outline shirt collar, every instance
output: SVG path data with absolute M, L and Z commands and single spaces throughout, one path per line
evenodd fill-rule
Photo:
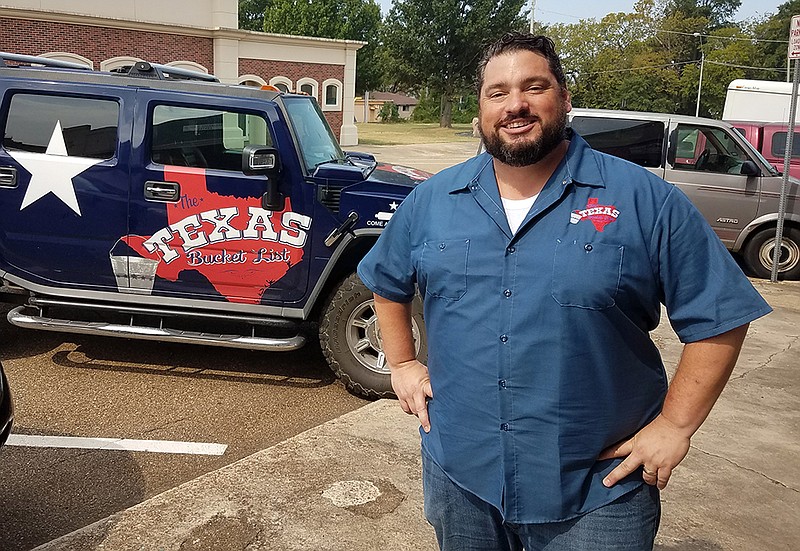
M 596 154 L 582 137 L 569 128 L 568 137 L 570 144 L 566 154 L 566 177 L 562 184 L 573 183 L 594 187 L 605 188 L 605 183 Z M 478 185 L 481 176 L 487 169 L 491 171 L 492 158 L 486 151 L 464 163 L 464 171 L 460 172 L 461 178 L 453 178 L 449 189 L 450 193 L 467 190 L 471 185 Z

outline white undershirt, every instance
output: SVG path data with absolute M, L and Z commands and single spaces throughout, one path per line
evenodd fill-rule
M 501 198 L 510 229 L 511 229 L 513 234 L 515 234 L 528 213 L 539 194 L 533 196 L 528 198 L 518 200 L 508 199 L 502 196 Z

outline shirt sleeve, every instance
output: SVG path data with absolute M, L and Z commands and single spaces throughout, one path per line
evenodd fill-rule
M 416 187 L 401 204 L 381 234 L 376 243 L 358 265 L 357 273 L 364 284 L 377 295 L 395 302 L 407 303 L 413 300 L 416 290 L 416 271 L 412 261 L 410 228 L 416 193 Z
M 725 247 L 699 212 L 681 190 L 673 186 L 656 221 L 653 237 L 653 249 L 658 254 L 657 265 L 665 303 L 671 325 L 681 341 L 687 343 L 713 337 L 750 322 L 770 312 L 771 308 L 755 289 Z

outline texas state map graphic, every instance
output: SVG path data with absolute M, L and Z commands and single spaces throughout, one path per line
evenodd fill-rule
M 259 303 L 266 289 L 282 278 L 290 268 L 303 260 L 303 249 L 311 223 L 311 217 L 293 212 L 288 198 L 285 210 L 277 212 L 262 209 L 259 198 L 239 198 L 208 191 L 205 170 L 179 167 L 165 167 L 165 181 L 180 183 L 181 200 L 167 205 L 167 226 L 148 236 L 126 235 L 121 240 L 143 258 L 157 261 L 155 276 L 176 282 L 184 271 L 192 270 L 202 274 L 219 293 L 231 302 Z

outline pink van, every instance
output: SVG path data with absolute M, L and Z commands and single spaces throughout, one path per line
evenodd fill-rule
M 762 155 L 772 165 L 782 172 L 784 161 L 788 124 L 784 123 L 774 123 L 727 121 L 736 128 Z M 800 125 L 794 131 L 792 156 L 790 160 L 790 175 L 800 179 Z

